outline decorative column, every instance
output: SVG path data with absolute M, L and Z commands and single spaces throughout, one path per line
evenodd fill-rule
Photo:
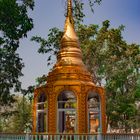
M 82 89 L 80 93 L 78 95 L 78 109 L 77 107 L 78 113 L 78 133 L 86 133 L 87 131 L 87 120 L 86 122 L 87 114 L 87 109 L 86 96 L 86 92 L 85 94 L 84 89 L 82 86 Z
M 56 94 L 54 93 L 49 93 L 48 98 L 48 133 L 56 133 L 57 132 L 56 127 L 57 123 L 56 125 L 57 121 L 57 119 L 56 121 L 57 117 L 57 109 L 56 111 L 57 107 L 57 103 Z
M 36 114 L 37 108 L 36 104 L 37 106 L 37 96 L 38 92 L 37 88 L 34 92 L 34 98 L 32 111 L 33 116 L 32 114 L 33 121 L 33 125 L 32 132 L 35 133 L 36 131 L 36 122 L 37 122 L 36 118 L 38 118 L 36 116 L 37 112 Z
M 105 92 L 104 88 L 100 87 L 97 87 L 97 92 L 99 93 L 101 100 L 101 114 L 102 128 L 102 133 L 104 133 L 105 135 L 106 131 L 106 109 L 105 96 Z

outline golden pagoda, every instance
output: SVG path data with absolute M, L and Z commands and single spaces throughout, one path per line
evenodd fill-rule
M 93 83 L 91 75 L 88 71 L 82 60 L 82 54 L 79 43 L 78 38 L 74 29 L 74 24 L 72 14 L 72 4 L 71 0 L 68 0 L 67 5 L 67 14 L 65 22 L 64 34 L 61 40 L 61 47 L 58 53 L 57 57 L 57 61 L 52 70 L 47 77 L 47 84 L 35 89 L 34 95 L 33 116 L 33 133 L 95 133 L 100 129 L 102 133 L 105 133 L 106 129 L 105 101 L 105 93 L 104 88 L 97 86 Z

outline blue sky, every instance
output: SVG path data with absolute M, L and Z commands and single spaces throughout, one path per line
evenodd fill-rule
M 40 46 L 36 43 L 30 41 L 31 37 L 35 35 L 37 35 L 46 38 L 49 30 L 49 29 L 53 27 L 57 27 L 63 29 L 65 17 L 64 19 L 64 0 L 35 0 L 35 7 L 34 11 L 30 11 L 29 13 L 33 19 L 34 21 L 34 29 L 28 33 L 28 38 L 21 40 L 21 46 L 18 51 L 25 64 L 25 69 L 24 67 L 23 72 L 24 76 L 20 79 L 22 83 L 22 87 L 25 88 L 31 85 L 35 85 L 35 79 L 38 77 L 48 73 L 50 67 L 48 67 L 46 62 L 47 60 L 47 55 L 38 54 L 37 50 Z M 101 23 L 105 20 L 110 20 L 111 27 L 117 27 L 122 24 L 125 25 L 125 31 L 123 32 L 123 36 L 125 40 L 129 43 L 135 43 L 140 44 L 140 0 L 102 0 L 102 1 L 101 5 L 95 5 L 94 11 L 94 15 L 93 13 L 91 13 L 88 3 L 88 0 L 82 0 L 86 2 L 85 7 L 85 11 L 86 17 L 84 21 L 85 24 L 97 24 L 101 25 Z

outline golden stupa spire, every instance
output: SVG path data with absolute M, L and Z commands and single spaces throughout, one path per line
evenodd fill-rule
M 67 0 L 67 13 L 65 21 L 64 29 L 64 33 L 61 39 L 60 45 L 61 45 L 60 49 L 57 55 L 57 61 L 53 68 L 53 72 L 50 75 L 50 79 L 55 79 L 54 81 L 60 79 L 65 81 L 67 79 L 77 79 L 78 77 L 78 81 L 83 76 L 85 77 L 82 78 L 90 81 L 91 81 L 91 77 L 86 68 L 82 60 L 82 52 L 80 48 L 79 40 L 76 34 L 74 27 L 74 23 L 72 13 L 72 0 Z M 79 77 L 80 73 L 82 75 Z M 51 77 L 52 75 L 52 78 Z
M 68 0 L 67 4 L 68 2 L 67 7 L 67 16 L 70 17 L 72 16 L 72 4 L 71 0 Z
M 74 22 L 72 14 L 72 0 L 67 0 L 67 12 L 64 28 L 64 33 L 61 40 L 61 47 L 59 52 L 57 56 L 57 61 L 58 59 L 56 66 L 65 66 L 63 65 L 72 66 L 84 66 L 83 62 L 82 61 L 82 55 L 79 43 L 79 41 L 74 28 Z
M 72 14 L 72 1 L 70 0 L 68 0 L 67 5 L 67 18 L 69 18 L 70 22 L 73 26 L 74 28 L 74 22 Z
M 67 44 L 67 42 L 74 42 L 71 44 L 71 48 L 72 47 L 76 46 L 79 47 L 79 43 L 78 38 L 75 32 L 74 27 L 74 22 L 72 14 L 72 0 L 68 0 L 67 3 L 67 14 L 65 22 L 64 30 L 64 34 L 61 41 L 61 46 L 62 48 L 65 47 L 69 46 Z

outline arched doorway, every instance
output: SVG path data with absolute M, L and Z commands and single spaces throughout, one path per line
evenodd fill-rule
M 36 126 L 37 132 L 47 132 L 47 107 L 48 109 L 47 101 L 47 97 L 45 93 L 40 93 L 42 94 L 38 95 L 37 102 L 37 119 L 35 120 L 37 120 L 36 124 L 37 122 L 37 128 Z
M 76 112 L 77 102 L 75 94 L 71 91 L 63 91 L 63 92 L 59 94 L 58 99 L 58 113 L 57 118 L 58 122 L 57 124 L 58 132 L 61 133 L 72 133 L 76 132 L 76 122 L 77 124 L 76 117 Z
M 100 105 L 101 107 L 100 97 L 97 93 L 91 92 L 88 94 L 88 103 L 87 101 L 88 105 L 88 132 L 91 133 L 98 132 L 99 127 L 101 130 L 101 109 Z

